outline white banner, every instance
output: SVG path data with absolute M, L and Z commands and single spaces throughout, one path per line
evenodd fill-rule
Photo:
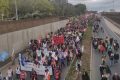
M 51 76 L 52 74 L 52 67 L 50 66 L 46 67 L 42 65 L 39 66 L 39 67 L 30 62 L 27 62 L 25 66 L 22 66 L 21 64 L 21 70 L 28 71 L 32 71 L 33 68 L 37 73 L 39 75 L 44 75 L 45 74 L 45 70 L 48 69 L 50 73 Z

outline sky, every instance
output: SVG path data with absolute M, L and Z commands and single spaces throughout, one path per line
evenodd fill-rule
M 102 11 L 110 11 L 108 10 L 113 9 L 113 3 L 114 3 L 114 7 L 115 11 L 120 11 L 120 0 L 68 0 L 68 2 L 74 4 L 74 5 L 80 3 L 86 4 L 88 10 Z M 114 1 L 115 2 L 113 2 L 113 1 Z

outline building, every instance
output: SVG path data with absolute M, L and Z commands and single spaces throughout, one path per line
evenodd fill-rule
M 110 12 L 115 12 L 115 9 L 110 9 Z

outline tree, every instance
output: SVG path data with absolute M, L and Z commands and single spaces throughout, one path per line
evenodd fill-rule
M 67 3 L 65 10 L 65 11 L 64 15 L 67 16 L 75 16 L 75 9 L 74 5 L 73 5 L 69 3 Z
M 3 20 L 3 17 L 4 15 L 8 15 L 9 7 L 9 0 L 0 0 L 0 13 Z
M 54 6 L 47 0 L 35 0 L 34 3 L 33 7 L 34 5 L 34 10 L 37 11 L 49 13 L 50 11 L 50 13 L 54 10 Z
M 83 14 L 86 10 L 86 5 L 82 4 L 73 5 L 69 3 L 61 3 L 59 2 L 61 1 L 57 0 L 57 2 L 53 2 L 55 1 L 51 2 L 50 0 L 16 0 L 17 2 L 18 14 L 19 18 L 23 19 L 24 18 L 37 18 L 37 17 L 39 18 L 49 16 L 64 16 L 62 17 L 67 16 L 65 17 L 69 16 L 73 16 Z M 0 0 L 0 14 L 3 16 L 2 14 L 6 15 L 3 17 L 8 18 L 15 18 L 16 13 L 15 4 L 15 0 Z
M 86 9 L 86 5 L 84 4 L 78 4 L 76 5 L 75 6 L 75 11 L 77 15 L 79 15 L 85 13 Z
M 19 17 L 23 17 L 29 14 L 30 15 L 31 14 L 32 15 L 36 14 L 34 15 L 38 14 L 36 15 L 41 15 L 41 17 L 44 13 L 44 15 L 48 15 L 53 12 L 54 8 L 54 6 L 47 0 L 17 0 L 18 11 Z M 11 12 L 10 16 L 14 16 L 15 14 L 15 5 L 14 0 L 11 0 L 10 6 L 11 10 L 10 8 L 10 14 Z
M 79 15 L 85 13 L 86 9 L 86 5 L 82 4 L 73 5 L 69 3 L 64 4 L 60 4 L 56 3 L 54 4 L 55 10 L 55 14 L 59 16 L 72 16 Z

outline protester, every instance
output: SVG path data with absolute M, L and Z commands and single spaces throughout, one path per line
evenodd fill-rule
M 45 70 L 45 80 L 52 80 L 50 78 L 50 74 L 48 70 L 49 69 Z
M 20 68 L 21 67 L 17 66 L 16 71 L 16 78 L 19 79 L 20 77 Z
M 39 80 L 37 78 L 37 74 L 35 70 L 32 70 L 31 74 L 32 73 L 31 75 L 32 79 L 33 80 Z
M 27 56 L 22 53 L 19 53 L 19 63 L 21 70 L 21 72 L 18 66 L 16 69 L 16 75 L 17 79 L 20 78 L 20 80 L 26 80 L 26 77 L 29 77 L 26 72 L 28 71 L 26 70 L 23 71 L 22 68 L 26 68 L 26 64 L 29 68 L 33 67 L 36 68 L 41 68 L 41 66 L 45 68 L 46 69 L 48 68 L 48 70 L 46 70 L 45 69 L 44 77 L 45 75 L 45 80 L 50 80 L 51 77 L 50 77 L 52 74 L 54 76 L 56 80 L 59 80 L 60 78 L 61 71 L 66 65 L 66 63 L 68 67 L 72 61 L 75 57 L 77 57 L 78 63 L 76 63 L 77 67 L 76 67 L 78 71 L 81 71 L 82 62 L 81 60 L 82 54 L 81 45 L 82 37 L 87 27 L 87 22 L 83 17 L 83 19 L 76 21 L 72 22 L 69 27 L 61 28 L 57 31 L 55 33 L 51 32 L 52 33 L 47 33 L 45 38 L 44 39 L 40 38 L 37 41 L 36 39 L 30 40 L 29 45 L 30 52 L 27 55 Z M 31 76 L 32 80 L 36 80 L 38 79 L 37 76 L 39 75 L 41 75 L 36 73 L 36 70 L 31 71 Z M 85 72 L 85 76 L 89 77 L 87 72 Z M 9 75 L 10 80 L 11 80 L 12 76 L 12 75 L 13 74 Z M 49 71 L 49 66 L 51 69 L 52 67 L 52 71 Z M 59 66 L 59 69 L 56 68 Z M 89 80 L 88 77 L 87 80 Z M 28 65 L 29 63 L 29 67 Z M 52 73 L 53 71 L 53 74 Z
M 97 49 L 98 47 L 98 42 L 96 38 L 94 38 L 93 41 L 93 45 L 94 49 Z
M 98 48 L 100 53 L 102 53 L 102 55 L 105 51 L 105 48 L 102 43 L 100 44 L 99 44 Z
M 90 79 L 88 74 L 85 70 L 82 75 L 82 80 L 90 80 Z
M 106 55 L 102 55 L 102 64 L 105 64 L 106 62 Z
M 80 72 L 81 71 L 82 61 L 81 60 L 77 60 L 76 63 L 76 68 L 77 72 Z
M 54 72 L 55 78 L 55 80 L 60 80 L 60 69 L 58 68 L 56 68 Z
M 5 76 L 3 79 L 4 80 L 8 80 Z
M 115 53 L 114 56 L 114 63 L 118 63 L 119 58 L 119 54 L 117 53 Z
M 119 47 L 119 42 L 118 44 L 117 40 L 114 40 L 113 46 L 115 51 L 118 51 Z
M 103 74 L 101 80 L 108 80 L 107 75 L 104 74 L 104 76 Z
M 97 23 L 97 20 L 95 20 L 94 23 L 93 28 L 94 26 L 93 31 L 95 36 L 97 35 L 97 39 L 96 37 L 93 37 L 92 40 L 92 44 L 94 49 L 98 49 L 100 51 L 98 52 L 103 54 L 100 54 L 102 57 L 101 59 L 102 63 L 99 68 L 101 77 L 101 80 L 111 80 L 111 74 L 112 76 L 111 68 L 113 64 L 118 63 L 119 58 L 119 54 L 117 52 L 119 48 L 119 44 L 117 40 L 116 41 L 113 37 L 107 36 L 109 35 L 105 33 L 107 32 L 102 28 L 104 27 L 100 27 L 100 30 L 99 28 L 100 24 Z M 112 80 L 120 80 L 120 78 L 118 74 L 116 73 L 115 73 L 112 78 Z M 99 38 L 98 33 L 102 33 L 105 34 L 105 38 L 103 37 L 104 38 Z M 109 66 L 107 61 L 109 60 L 110 64 Z M 95 50 L 96 52 L 98 51 L 96 50 Z
M 110 45 L 113 45 L 113 40 L 115 39 L 111 38 L 109 39 Z
M 116 73 L 115 72 L 112 78 L 112 80 L 120 80 L 120 76 Z
M 114 63 L 114 53 L 111 53 L 110 58 L 110 65 L 111 67 Z
M 104 75 L 105 65 L 103 64 L 101 64 L 99 68 L 101 77 L 102 77 L 103 73 Z
M 106 65 L 105 69 L 105 73 L 108 80 L 110 80 L 111 72 L 111 71 L 108 65 Z
M 20 80 L 26 80 L 27 74 L 25 71 L 21 70 L 20 75 Z
M 3 77 L 1 71 L 0 74 L 0 80 L 3 80 Z
M 10 66 L 7 72 L 8 78 L 8 80 L 12 80 L 13 76 L 13 71 L 11 67 Z

